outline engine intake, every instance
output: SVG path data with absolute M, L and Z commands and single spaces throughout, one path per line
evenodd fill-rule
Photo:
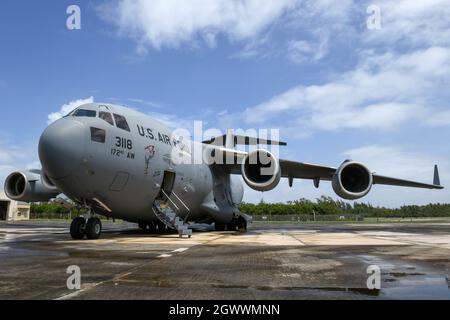
M 360 163 L 352 161 L 346 161 L 339 167 L 334 176 L 332 182 L 332 186 L 335 193 L 342 198 L 348 200 L 355 200 L 363 197 L 369 193 L 373 184 L 373 176 L 369 169 L 364 165 Z
M 278 159 L 273 154 L 266 150 L 258 149 L 246 155 L 242 162 L 241 169 L 243 178 L 246 184 L 251 188 L 258 191 L 269 191 L 275 188 L 278 184 L 281 178 L 281 171 Z
M 42 202 L 47 201 L 61 193 L 54 185 L 50 186 L 51 181 L 47 187 L 42 181 L 41 174 L 35 171 L 26 171 L 24 172 L 12 172 L 6 179 L 4 189 L 7 196 L 13 200 L 25 202 Z

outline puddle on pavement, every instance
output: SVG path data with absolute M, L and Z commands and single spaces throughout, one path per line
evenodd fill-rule
M 432 276 L 422 275 L 420 276 L 414 276 L 399 280 L 394 286 L 381 289 L 381 297 L 387 299 L 439 299 L 450 300 L 450 287 L 444 275 L 434 275 Z
M 345 259 L 354 258 L 358 259 L 366 265 L 376 265 L 380 267 L 381 271 L 381 288 L 379 291 L 378 297 L 382 299 L 441 299 L 450 300 L 450 280 L 448 275 L 437 272 L 427 265 L 399 260 L 389 260 L 379 256 L 365 255 L 357 255 L 355 256 L 341 256 Z
M 211 285 L 215 288 L 228 289 L 251 289 L 265 291 L 283 290 L 286 291 L 311 291 L 334 292 L 339 292 L 359 294 L 363 294 L 369 296 L 379 296 L 379 290 L 370 290 L 366 288 L 355 288 L 333 287 L 312 287 L 306 286 L 302 287 L 294 286 L 279 286 L 275 287 L 269 286 L 255 286 L 233 285 L 226 285 L 220 284 L 222 285 Z

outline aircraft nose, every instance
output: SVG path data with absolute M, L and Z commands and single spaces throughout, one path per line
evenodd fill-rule
M 55 122 L 45 129 L 40 138 L 39 145 L 39 157 L 44 170 L 49 177 L 56 179 L 61 179 L 71 174 L 80 164 L 85 152 L 86 126 L 80 122 L 76 120 L 68 118 L 63 118 Z

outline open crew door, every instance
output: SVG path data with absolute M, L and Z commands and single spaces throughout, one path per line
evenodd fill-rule
M 168 200 L 168 197 L 170 197 L 173 189 L 176 175 L 174 172 L 168 171 L 164 171 L 164 174 L 160 192 L 156 200 L 161 200 L 165 202 L 169 201 Z

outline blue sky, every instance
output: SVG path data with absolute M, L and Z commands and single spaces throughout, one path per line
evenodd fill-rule
M 207 128 L 278 128 L 282 139 L 289 145 L 280 151 L 280 157 L 337 166 L 347 157 L 366 162 L 374 172 L 431 182 L 433 163 L 440 164 L 442 183 L 450 186 L 450 148 L 448 142 L 450 130 L 450 0 L 421 1 L 281 0 L 191 0 L 186 4 L 177 0 L 131 1 L 2 1 L 0 13 L 0 89 L 2 124 L 0 128 L 0 184 L 11 169 L 38 167 L 37 144 L 39 136 L 49 121 L 82 101 L 94 100 L 128 105 L 177 126 L 191 127 L 194 120 L 203 120 Z M 404 204 L 450 201 L 450 191 L 428 191 L 375 186 L 372 193 L 363 200 L 379 205 L 398 206 Z M 284 201 L 305 197 L 313 199 L 323 194 L 335 196 L 326 182 L 317 191 L 309 181 L 296 182 L 291 190 L 283 180 L 277 190 L 262 194 L 246 189 L 245 201 Z M 81 30 L 68 30 L 66 8 L 73 3 L 81 8 Z M 367 7 L 376 4 L 381 11 L 381 30 L 367 29 Z

